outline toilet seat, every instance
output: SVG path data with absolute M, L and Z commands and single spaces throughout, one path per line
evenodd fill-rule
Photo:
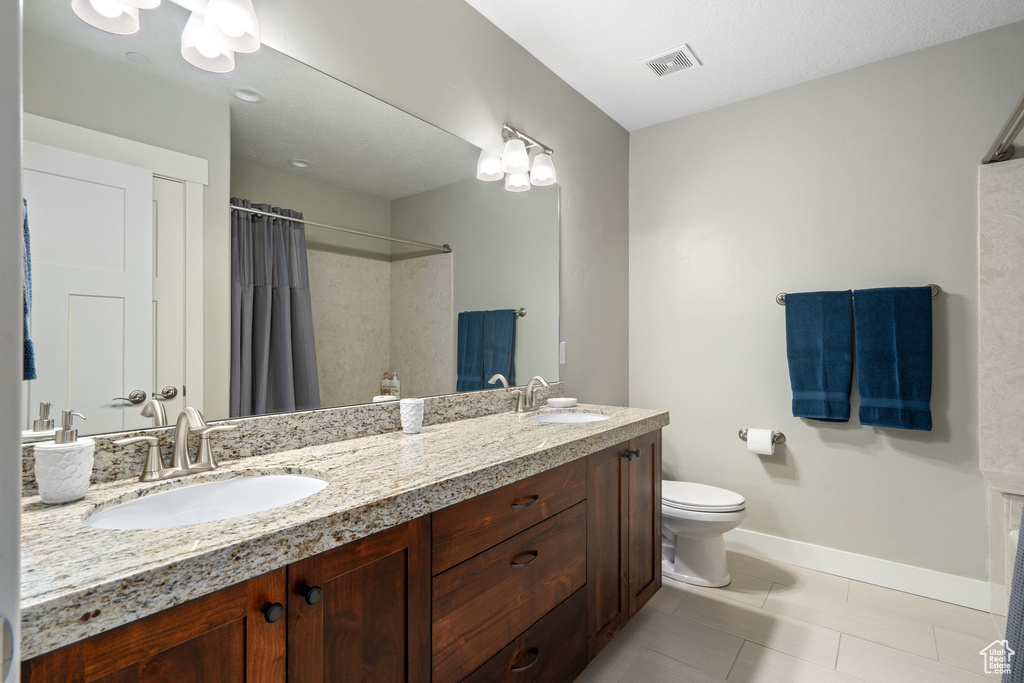
M 745 509 L 745 500 L 743 496 L 722 488 L 691 482 L 671 481 L 667 480 L 662 482 L 662 502 L 665 507 L 681 510 L 710 513 L 719 513 L 739 511 Z

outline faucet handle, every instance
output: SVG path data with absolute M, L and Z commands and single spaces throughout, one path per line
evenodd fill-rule
M 159 439 L 151 436 L 137 436 L 114 441 L 112 445 L 123 446 L 144 442 L 148 444 L 148 451 L 142 473 L 138 480 L 142 482 L 156 481 L 162 478 L 163 464 L 159 448 Z
M 189 468 L 193 471 L 208 471 L 217 468 L 218 465 L 212 451 L 210 443 L 210 436 L 215 433 L 234 430 L 238 427 L 234 425 L 215 425 L 203 428 L 200 432 L 200 444 L 199 455 L 196 462 Z

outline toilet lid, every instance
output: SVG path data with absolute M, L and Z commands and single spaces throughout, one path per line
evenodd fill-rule
M 717 487 L 691 482 L 669 481 L 662 481 L 662 491 L 663 503 L 668 506 L 680 509 L 704 512 L 725 512 L 736 511 L 744 509 L 745 499 L 739 494 Z

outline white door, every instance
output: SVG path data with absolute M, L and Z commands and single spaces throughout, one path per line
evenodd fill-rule
M 140 415 L 139 407 L 116 400 L 136 388 L 151 393 L 153 378 L 153 258 L 153 178 L 148 170 L 25 141 L 23 179 L 31 235 L 33 283 L 33 309 L 30 322 L 38 379 L 27 383 L 27 412 L 31 419 L 39 402 L 52 401 L 56 410 L 74 409 L 89 418 L 80 426 L 83 432 L 93 434 L 142 427 L 152 423 Z

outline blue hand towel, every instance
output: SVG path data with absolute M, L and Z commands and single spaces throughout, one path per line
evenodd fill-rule
M 479 391 L 484 388 L 483 369 L 483 331 L 484 313 L 480 311 L 460 312 L 458 316 L 457 377 L 456 392 Z
M 794 416 L 830 422 L 847 422 L 850 416 L 849 394 L 851 389 L 853 357 L 852 291 L 842 291 L 787 294 L 785 303 L 786 315 L 787 355 L 793 396 L 792 409 Z
M 32 309 L 31 256 L 29 225 L 27 211 L 27 200 L 23 200 L 23 218 L 24 244 L 23 261 L 24 265 L 23 286 L 23 380 L 37 380 L 35 361 L 34 345 L 29 335 L 29 318 Z
M 932 307 L 930 287 L 924 287 L 856 290 L 854 296 L 854 311 L 857 352 L 857 376 L 861 401 L 859 413 L 861 425 L 929 431 L 932 425 L 930 409 L 932 370 Z
M 503 374 L 510 385 L 515 385 L 515 364 L 516 318 L 515 311 L 511 309 L 501 310 L 484 312 L 483 323 L 483 367 L 482 377 L 485 382 L 496 374 Z

